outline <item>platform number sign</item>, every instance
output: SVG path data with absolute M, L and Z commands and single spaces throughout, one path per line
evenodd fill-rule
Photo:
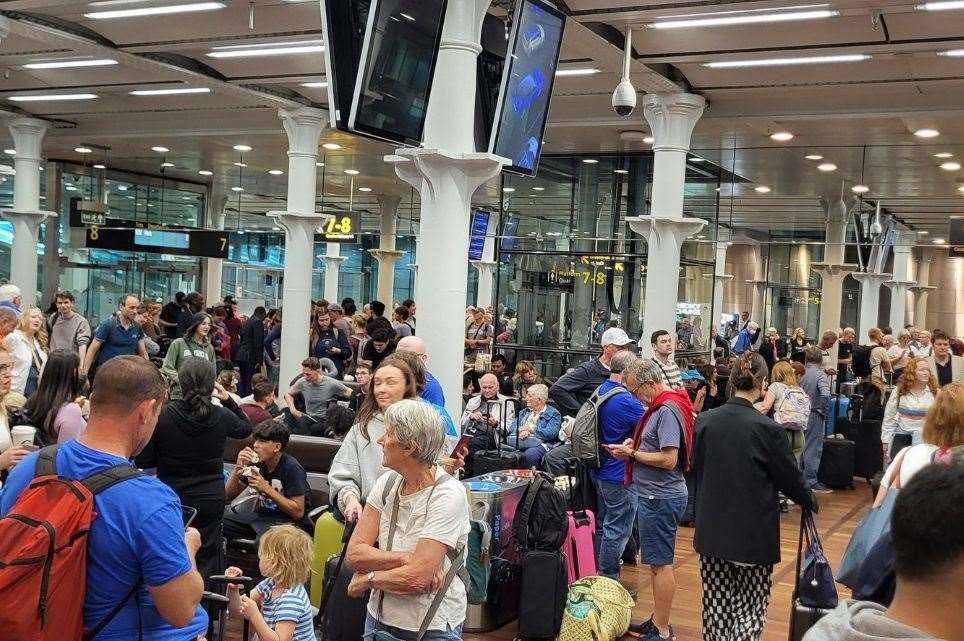
M 949 246 L 949 255 L 952 257 L 964 257 L 964 217 L 952 216 L 949 220 L 949 229 L 947 241 Z
M 324 240 L 326 242 L 349 243 L 357 243 L 360 224 L 360 214 L 357 212 L 340 212 L 334 214 L 331 218 L 326 221 L 322 227 Z

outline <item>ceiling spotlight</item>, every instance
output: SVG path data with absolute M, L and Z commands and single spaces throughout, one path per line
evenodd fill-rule
M 267 172 L 271 175 L 275 175 L 276 176 L 285 174 L 283 170 L 276 169 L 272 169 Z
M 94 164 L 93 167 L 95 169 L 99 169 L 101 170 L 106 169 L 106 166 L 102 164 Z
M 246 168 L 247 166 L 247 164 L 242 162 L 234 162 L 233 165 L 242 168 Z
M 932 243 L 937 244 L 946 244 L 946 239 L 937 237 L 932 239 Z
M 117 187 L 118 191 L 126 191 L 130 188 L 126 185 L 118 185 Z
M 199 169 L 198 174 L 204 176 L 212 176 L 213 172 L 209 170 L 200 170 Z
M 359 186 L 358 191 L 363 192 L 370 192 L 373 190 L 369 187 L 360 187 Z
M 815 154 L 805 155 L 805 159 L 813 161 L 816 161 L 823 160 L 824 157 L 821 155 Z
M 863 194 L 867 193 L 871 190 L 868 186 L 860 184 L 852 186 L 851 191 L 854 193 L 859 194 Z
M 828 163 L 823 163 L 817 166 L 817 169 L 824 172 L 831 172 L 836 170 L 838 168 L 835 164 L 827 162 Z
M 344 173 L 352 176 L 357 175 L 361 172 L 355 169 L 346 169 L 342 172 Z
M 505 193 L 511 193 L 515 192 L 515 188 L 511 187 L 503 187 L 502 190 Z
M 161 165 L 162 168 L 173 168 L 175 165 L 173 163 L 169 162 L 163 162 Z
M 336 143 L 325 143 L 321 145 L 323 146 L 322 147 L 327 150 L 336 150 L 341 149 L 341 145 Z
M 777 132 L 770 135 L 771 139 L 778 142 L 786 142 L 791 140 L 795 137 L 791 132 L 785 131 Z
M 92 153 L 92 149 L 87 147 L 81 146 L 74 148 L 74 152 L 81 154 L 87 154 Z
M 629 172 L 628 170 L 624 169 L 615 169 L 614 172 L 616 174 L 628 174 Z
M 170 149 L 166 147 L 162 146 L 155 146 L 151 148 L 153 152 L 162 153 L 166 153 L 170 152 Z
M 232 191 L 237 192 L 243 192 L 244 190 L 244 188 L 239 186 L 235 186 L 231 188 Z
M 643 138 L 643 142 L 646 144 L 653 144 L 655 139 L 651 136 L 647 136 Z
M 16 154 L 16 150 L 11 148 L 9 148 L 3 150 L 5 154 L 13 156 L 17 155 Z
M 252 151 L 252 147 L 242 144 L 237 145 L 233 146 L 233 149 L 240 152 L 248 152 Z
M 961 169 L 961 163 L 954 161 L 949 161 L 941 164 L 940 168 L 946 171 L 957 171 Z
M 953 157 L 953 154 L 949 152 L 941 152 L 933 154 L 933 157 L 940 159 L 945 159 Z
M 761 186 L 763 185 L 755 187 L 755 191 L 762 194 L 770 193 L 771 189 L 767 186 Z
M 544 191 L 545 189 L 545 187 L 537 186 L 536 187 L 532 187 L 532 190 L 535 191 Z
M 324 167 L 325 165 L 325 163 L 323 162 L 317 162 L 315 163 L 316 167 Z
M 921 138 L 933 138 L 939 136 L 940 134 L 939 130 L 928 128 L 922 128 L 914 132 L 914 136 Z

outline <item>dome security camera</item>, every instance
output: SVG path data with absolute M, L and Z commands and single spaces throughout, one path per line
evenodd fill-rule
M 617 86 L 612 95 L 612 106 L 617 115 L 623 117 L 627 117 L 633 113 L 637 103 L 637 98 L 636 91 L 630 80 L 624 78 Z

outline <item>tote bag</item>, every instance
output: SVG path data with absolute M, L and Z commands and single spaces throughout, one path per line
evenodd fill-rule
M 803 557 L 801 561 L 797 589 L 797 597 L 801 605 L 811 608 L 830 610 L 836 608 L 838 601 L 838 596 L 829 562 L 824 553 L 814 521 L 812 512 L 804 510 L 801 521 L 801 541 L 804 545 Z

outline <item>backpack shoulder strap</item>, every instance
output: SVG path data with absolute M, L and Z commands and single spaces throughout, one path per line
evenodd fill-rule
M 36 463 L 35 472 L 35 477 L 46 476 L 57 476 L 56 456 L 60 445 L 51 445 L 40 450 Z
M 130 465 L 125 465 L 121 464 L 93 474 L 80 481 L 91 493 L 95 495 L 109 488 L 116 484 L 135 477 L 143 476 L 142 472 Z
M 595 399 L 594 403 L 598 409 L 605 401 L 612 397 L 621 393 L 629 393 L 628 390 L 620 385 L 619 385 L 614 388 L 602 396 L 598 396 L 598 393 L 594 394 L 593 398 Z
M 539 473 L 537 473 L 527 488 L 523 505 L 517 510 L 515 522 L 516 545 L 520 548 L 526 547 L 528 539 L 529 521 L 532 509 L 538 493 L 547 480 Z

